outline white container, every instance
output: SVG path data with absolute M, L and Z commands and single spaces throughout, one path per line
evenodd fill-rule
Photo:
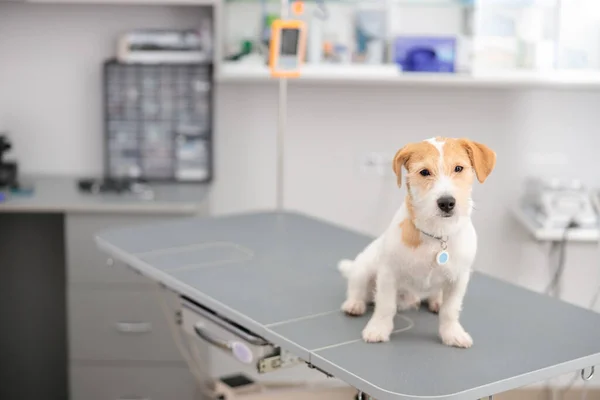
M 367 64 L 382 64 L 384 61 L 384 53 L 385 45 L 383 40 L 370 40 L 367 45 L 367 50 L 365 62 Z
M 312 17 L 308 30 L 308 54 L 307 61 L 310 63 L 321 63 L 323 58 L 323 21 L 316 17 Z

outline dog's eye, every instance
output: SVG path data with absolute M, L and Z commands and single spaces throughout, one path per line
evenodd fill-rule
M 420 171 L 420 175 L 424 176 L 428 176 L 430 175 L 430 171 L 428 169 L 424 169 Z
M 464 169 L 463 168 L 462 166 L 456 166 L 455 168 L 455 172 L 459 173 L 460 172 Z

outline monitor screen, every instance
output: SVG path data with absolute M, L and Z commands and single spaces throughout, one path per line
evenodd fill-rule
M 298 50 L 298 45 L 300 30 L 295 28 L 293 29 L 286 28 L 281 30 L 281 55 L 287 56 L 292 55 L 296 55 Z

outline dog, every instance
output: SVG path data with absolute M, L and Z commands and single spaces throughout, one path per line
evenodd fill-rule
M 368 302 L 375 301 L 374 313 L 361 334 L 365 342 L 387 342 L 394 328 L 394 317 L 398 310 L 406 310 L 413 307 L 418 308 L 423 300 L 427 300 L 429 309 L 439 315 L 439 336 L 445 345 L 463 348 L 472 347 L 473 340 L 460 323 L 460 315 L 477 249 L 477 236 L 471 218 L 473 208 L 472 189 L 475 178 L 482 184 L 495 168 L 496 153 L 486 146 L 468 139 L 435 137 L 421 142 L 410 143 L 398 150 L 393 160 L 393 167 L 399 187 L 402 183 L 402 169 L 406 170 L 406 182 L 407 194 L 405 200 L 394 216 L 387 229 L 352 260 L 340 260 L 338 268 L 347 280 L 347 295 L 341 307 L 346 314 L 356 316 L 365 314 Z

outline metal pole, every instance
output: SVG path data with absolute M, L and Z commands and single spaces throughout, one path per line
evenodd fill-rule
M 284 141 L 287 112 L 286 108 L 287 106 L 287 78 L 280 78 L 279 83 L 279 113 L 277 135 L 277 164 L 276 168 L 277 174 L 277 189 L 277 211 L 283 211 L 284 182 Z
M 276 206 L 278 211 L 282 211 L 284 206 L 283 202 L 284 190 L 284 143 L 287 118 L 287 78 L 279 78 L 279 110 L 278 115 L 277 138 L 276 137 L 277 144 L 276 149 L 277 155 L 276 176 Z M 281 4 L 280 19 L 287 19 L 289 12 L 289 0 L 281 0 Z

